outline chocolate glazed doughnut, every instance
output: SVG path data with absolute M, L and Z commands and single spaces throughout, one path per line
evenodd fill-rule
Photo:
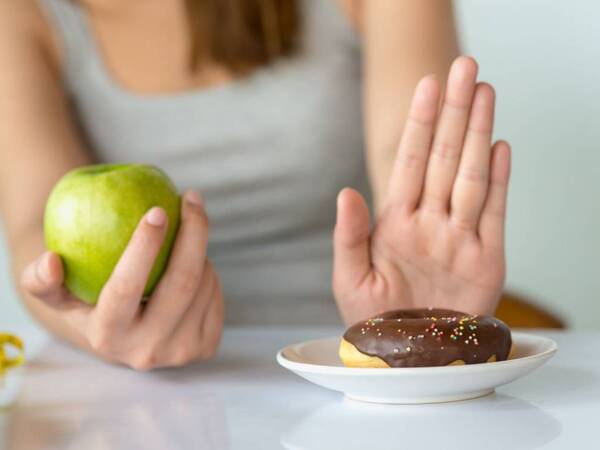
M 457 364 L 473 364 L 505 360 L 508 358 L 512 343 L 510 330 L 505 323 L 491 316 L 474 316 L 460 312 L 442 309 L 409 309 L 390 311 L 354 325 L 347 330 L 343 337 L 340 347 L 340 357 L 345 365 L 351 367 L 418 367 L 443 366 Z

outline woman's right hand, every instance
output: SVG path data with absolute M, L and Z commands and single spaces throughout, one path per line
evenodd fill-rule
M 180 227 L 165 271 L 147 303 L 141 302 L 147 279 L 163 241 L 167 227 L 167 215 L 163 209 L 156 207 L 149 210 L 140 222 L 127 247 L 100 295 L 97 305 L 92 307 L 73 297 L 64 286 L 62 261 L 56 253 L 46 252 L 24 270 L 21 281 L 24 290 L 54 308 L 60 310 L 65 325 L 74 329 L 89 350 L 106 360 L 124 364 L 143 371 L 161 367 L 181 366 L 197 360 L 209 358 L 215 354 L 221 337 L 224 309 L 220 282 L 212 265 L 206 258 L 208 223 L 201 198 L 196 192 L 189 192 L 183 196 Z

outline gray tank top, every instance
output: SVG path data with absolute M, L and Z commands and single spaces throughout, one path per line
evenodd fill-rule
M 358 37 L 333 0 L 301 0 L 303 43 L 301 51 L 294 57 L 257 71 L 247 78 L 220 86 L 175 94 L 139 95 L 119 86 L 105 67 L 82 9 L 70 0 L 40 0 L 54 32 L 61 39 L 66 58 L 63 74 L 65 88 L 71 98 L 74 115 L 95 156 L 101 162 L 142 162 L 159 166 L 171 177 L 180 190 L 195 189 L 203 194 L 211 224 L 208 254 L 218 271 L 224 289 L 228 322 L 251 324 L 335 323 L 339 321 L 331 291 L 332 247 L 331 237 L 335 221 L 336 195 L 342 187 L 351 186 L 368 195 L 362 128 L 360 50 Z

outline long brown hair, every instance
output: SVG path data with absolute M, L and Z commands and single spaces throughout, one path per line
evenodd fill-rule
M 185 0 L 188 13 L 192 46 L 190 58 L 191 69 L 195 70 L 205 61 L 220 64 L 237 74 L 243 74 L 259 66 L 265 65 L 282 56 L 290 55 L 297 48 L 299 29 L 299 16 L 297 0 Z

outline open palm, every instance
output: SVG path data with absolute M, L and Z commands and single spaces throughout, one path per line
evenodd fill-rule
M 493 88 L 489 84 L 477 82 L 477 64 L 471 58 L 459 57 L 450 70 L 443 106 L 439 111 L 440 85 L 433 76 L 423 78 L 416 88 L 390 180 L 388 196 L 374 226 L 370 226 L 368 209 L 362 196 L 352 189 L 343 189 L 338 198 L 338 215 L 334 238 L 335 251 L 333 288 L 342 316 L 347 323 L 352 323 L 389 309 L 419 307 L 443 307 L 477 314 L 494 312 L 502 289 L 505 274 L 504 233 L 507 188 L 510 169 L 510 148 L 506 142 L 500 141 L 492 145 L 495 96 Z

